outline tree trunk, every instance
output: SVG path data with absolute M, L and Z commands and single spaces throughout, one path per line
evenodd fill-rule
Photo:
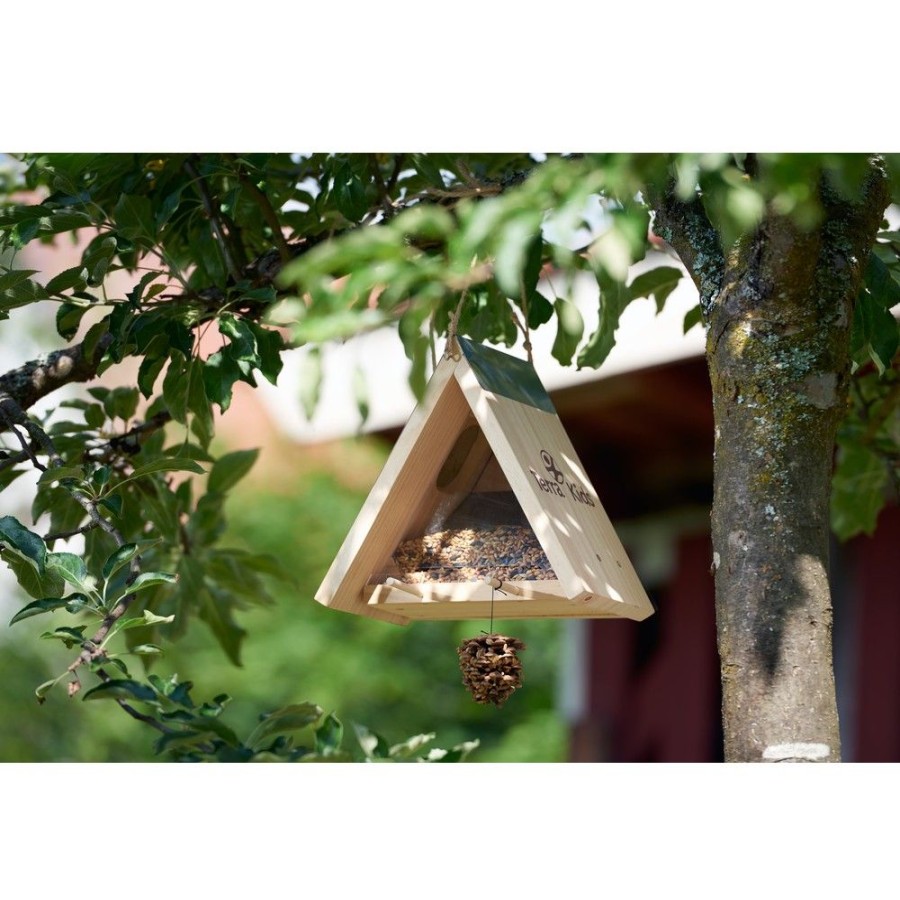
M 700 206 L 662 209 L 660 218 L 701 290 L 708 322 L 707 353 L 715 413 L 715 473 L 712 532 L 726 761 L 840 761 L 840 741 L 832 659 L 832 608 L 828 576 L 829 502 L 835 432 L 846 408 L 849 379 L 849 340 L 853 310 L 872 243 L 887 202 L 885 179 L 875 170 L 856 203 L 838 199 L 826 186 L 820 189 L 826 217 L 814 232 L 802 232 L 787 219 L 769 214 L 754 235 L 741 240 L 727 257 L 703 247 L 696 227 Z

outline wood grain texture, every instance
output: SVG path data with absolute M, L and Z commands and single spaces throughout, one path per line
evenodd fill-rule
M 510 484 L 558 579 L 554 581 L 513 581 L 505 594 L 494 592 L 495 615 L 507 618 L 544 617 L 625 617 L 640 620 L 652 613 L 652 606 L 556 414 L 492 393 L 480 386 L 465 358 L 441 360 L 428 386 L 425 398 L 410 418 L 315 596 L 318 601 L 333 608 L 402 624 L 413 618 L 467 619 L 490 616 L 491 586 L 479 582 L 400 584 L 388 576 L 399 573 L 391 558 L 401 540 L 422 535 L 436 511 L 447 513 L 446 504 L 457 504 L 476 486 L 496 490 Z M 458 439 L 475 422 L 484 435 Z
M 516 582 L 522 591 L 521 595 L 494 593 L 492 604 L 491 587 L 482 583 L 419 585 L 392 583 L 366 587 L 365 592 L 371 607 L 399 613 L 411 619 L 439 619 L 444 620 L 479 619 L 496 619 L 551 618 L 619 618 L 618 612 L 610 611 L 610 602 L 604 598 L 593 597 L 588 600 L 573 600 L 563 596 L 554 596 L 547 592 L 546 586 L 558 583 L 550 581 L 538 582 Z M 543 590 L 532 590 L 531 585 L 539 585 Z
M 452 377 L 456 362 L 451 359 L 443 359 L 435 371 L 422 402 L 413 412 L 315 596 L 320 603 L 334 608 L 404 624 L 407 619 L 368 605 L 362 591 L 371 577 L 384 567 L 393 551 L 404 536 L 409 520 L 419 514 L 420 506 L 431 498 L 436 478 L 449 449 L 462 429 L 470 413 L 468 406 Z
M 610 599 L 623 617 L 641 620 L 652 614 L 653 608 L 615 531 L 558 417 L 529 405 L 484 391 L 464 359 L 456 367 L 455 376 L 567 595 L 573 597 L 588 594 Z M 555 471 L 548 469 L 547 458 Z

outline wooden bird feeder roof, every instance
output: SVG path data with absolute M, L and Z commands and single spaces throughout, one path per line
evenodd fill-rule
M 440 361 L 427 387 L 425 397 L 410 417 L 358 516 L 316 594 L 316 600 L 332 608 L 402 624 L 414 619 L 501 618 L 568 617 L 644 619 L 654 611 L 534 368 L 528 362 L 459 337 L 460 352 Z

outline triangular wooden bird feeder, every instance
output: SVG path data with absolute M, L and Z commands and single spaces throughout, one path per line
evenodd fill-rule
M 645 619 L 654 610 L 532 365 L 509 355 L 458 337 L 459 352 L 447 356 L 437 365 L 422 402 L 413 412 L 315 597 L 332 608 L 402 624 L 414 619 L 569 617 Z

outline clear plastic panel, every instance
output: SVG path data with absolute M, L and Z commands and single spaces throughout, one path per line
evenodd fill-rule
M 370 578 L 370 583 L 382 583 L 389 577 L 408 584 L 443 582 L 553 580 L 556 576 L 520 505 L 474 418 L 451 448 L 435 481 L 434 489 L 424 498 L 406 533 L 381 571 Z

